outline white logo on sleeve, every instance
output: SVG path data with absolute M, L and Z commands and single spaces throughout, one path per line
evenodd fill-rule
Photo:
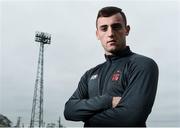
M 96 75 L 92 75 L 90 79 L 91 80 L 93 80 L 97 78 L 98 76 L 98 74 L 94 74 Z

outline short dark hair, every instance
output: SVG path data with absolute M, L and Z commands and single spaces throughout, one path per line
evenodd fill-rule
M 116 7 L 112 6 L 108 6 L 106 7 L 105 7 L 99 10 L 96 20 L 96 28 L 97 26 L 97 21 L 99 17 L 109 17 L 115 14 L 120 13 L 122 16 L 124 20 L 125 25 L 127 25 L 126 15 L 125 14 L 122 10 L 123 9 Z

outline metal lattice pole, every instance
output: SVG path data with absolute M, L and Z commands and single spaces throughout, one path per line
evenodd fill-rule
M 34 93 L 33 100 L 31 116 L 30 127 L 43 127 L 43 71 L 44 55 L 44 44 L 50 44 L 51 40 L 51 38 L 50 34 L 45 33 L 41 32 L 37 32 L 35 37 L 35 41 L 38 42 L 40 42 L 39 56 L 38 61 L 37 75 L 36 77 Z

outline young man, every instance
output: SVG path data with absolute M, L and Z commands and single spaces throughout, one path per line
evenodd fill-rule
M 120 8 L 114 7 L 104 7 L 99 11 L 96 22 L 97 32 L 96 30 L 96 35 L 98 39 L 101 43 L 105 51 L 105 62 L 87 71 L 82 77 L 79 83 L 78 87 L 74 93 L 66 103 L 65 106 L 64 115 L 67 120 L 78 121 L 82 121 L 85 123 L 84 127 L 100 126 L 104 127 L 123 126 L 146 126 L 146 120 L 151 111 L 154 101 L 156 93 L 157 88 L 158 76 L 158 67 L 156 63 L 151 59 L 147 57 L 133 53 L 127 45 L 126 47 L 126 36 L 128 36 L 131 27 L 127 25 L 126 17 Z

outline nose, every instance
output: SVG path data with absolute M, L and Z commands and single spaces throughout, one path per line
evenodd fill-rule
M 108 29 L 107 33 L 108 37 L 110 37 L 114 36 L 114 32 L 112 28 L 110 27 L 108 27 Z

